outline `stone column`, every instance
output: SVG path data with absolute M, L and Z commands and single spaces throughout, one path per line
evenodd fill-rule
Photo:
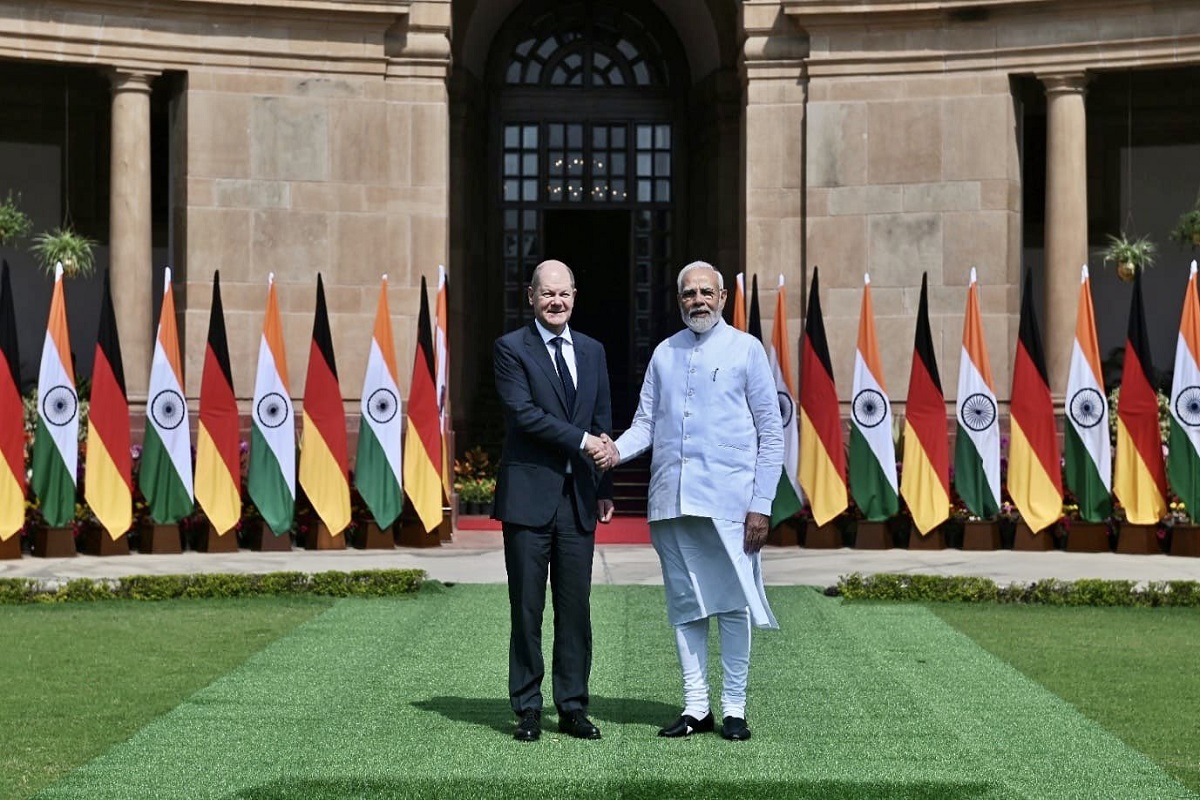
M 112 73 L 113 92 L 110 194 L 110 276 L 114 307 L 123 337 L 123 361 L 127 392 L 131 402 L 145 402 L 153 340 L 151 179 L 150 168 L 150 93 L 155 73 L 118 69 Z
M 1047 158 L 1045 226 L 1044 315 L 1045 323 L 1044 344 L 1051 392 L 1057 398 L 1061 398 L 1066 388 L 1078 293 L 1080 268 L 1088 259 L 1085 85 L 1088 77 L 1081 72 L 1040 76 L 1047 95 Z
M 805 170 L 804 137 L 808 82 L 805 61 L 809 53 L 808 38 L 795 22 L 786 16 L 778 0 L 747 0 L 741 4 L 741 22 L 745 37 L 742 56 L 742 75 L 745 82 L 745 108 L 742 128 L 744 161 L 744 252 L 740 269 L 751 269 L 768 290 L 775 286 L 779 273 L 784 275 L 791 290 L 789 317 L 799 318 L 803 300 L 805 243 Z M 759 299 L 771 308 L 773 293 Z M 789 330 L 800 330 L 794 320 Z

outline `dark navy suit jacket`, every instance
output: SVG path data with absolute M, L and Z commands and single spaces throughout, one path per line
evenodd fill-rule
M 552 520 L 561 497 L 566 464 L 571 460 L 576 506 L 584 531 L 595 530 L 597 498 L 612 499 L 611 474 L 598 475 L 591 458 L 579 448 L 585 431 L 597 435 L 611 432 L 611 398 L 605 351 L 601 343 L 571 328 L 571 336 L 576 360 L 577 390 L 573 412 L 568 414 L 565 394 L 550 354 L 534 323 L 497 338 L 494 348 L 495 379 L 506 417 L 506 437 L 498 473 L 492 518 L 524 527 L 543 527 Z

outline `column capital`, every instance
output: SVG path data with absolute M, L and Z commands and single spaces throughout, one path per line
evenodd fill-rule
M 1036 76 L 1044 85 L 1047 96 L 1062 94 L 1078 94 L 1084 92 L 1091 76 L 1083 71 L 1060 73 L 1040 73 Z
M 154 79 L 161 75 L 162 72 L 137 68 L 111 67 L 108 72 L 114 92 L 139 92 L 150 93 Z
M 776 4 L 747 2 L 741 5 L 740 23 L 743 40 L 741 59 L 744 76 L 749 77 L 752 72 L 756 79 L 788 79 L 807 81 L 806 60 L 811 52 L 808 34 Z

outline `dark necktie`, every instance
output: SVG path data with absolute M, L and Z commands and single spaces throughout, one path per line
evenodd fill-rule
M 555 365 L 562 383 L 567 402 L 568 412 L 573 413 L 576 392 L 576 388 L 562 351 L 563 338 L 555 336 L 550 341 L 554 348 Z

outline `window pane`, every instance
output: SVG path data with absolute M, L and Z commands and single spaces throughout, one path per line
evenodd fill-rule
M 593 187 L 591 194 L 592 199 L 598 202 L 606 202 L 608 198 L 608 188 L 606 183 L 602 182 L 598 182 Z
M 577 180 L 571 180 L 568 184 L 567 192 L 569 201 L 576 202 L 583 200 L 583 190 L 582 183 Z
M 611 173 L 617 175 L 623 175 L 626 170 L 626 157 L 624 153 L 613 153 L 611 156 Z
M 611 184 L 611 196 L 613 200 L 626 200 L 626 184 L 625 180 L 621 179 L 619 180 L 613 180 Z
M 552 36 L 542 43 L 542 45 L 538 48 L 537 53 L 543 61 L 558 48 L 558 42 L 556 38 Z
M 520 83 L 521 75 L 521 64 L 517 62 L 513 62 L 508 65 L 505 79 L 507 84 L 516 84 Z
M 537 126 L 523 126 L 523 138 L 522 147 L 525 149 L 536 149 L 538 145 L 538 131 Z
M 507 148 L 515 148 L 519 146 L 519 126 L 511 125 L 507 125 L 504 131 L 504 146 Z
M 504 227 L 509 230 L 517 228 L 519 213 L 515 210 L 509 209 L 504 211 Z
M 637 176 L 648 176 L 652 174 L 652 161 L 650 153 L 639 153 L 637 157 Z
M 614 126 L 611 132 L 612 143 L 611 146 L 614 149 L 619 149 L 623 150 L 625 148 L 626 130 L 624 126 Z
M 515 201 L 519 200 L 519 182 L 516 180 L 504 180 L 504 200 L 509 201 Z
M 659 149 L 669 149 L 671 145 L 670 125 L 658 125 L 655 129 L 655 147 Z
M 658 202 L 670 202 L 670 182 L 667 180 L 655 180 L 655 200 Z
M 638 202 L 650 202 L 652 199 L 652 188 L 650 180 L 639 180 L 637 183 L 637 198 Z
M 638 85 L 642 86 L 650 84 L 650 78 L 648 69 L 644 63 L 638 63 L 633 65 L 633 70 L 635 82 Z
M 526 154 L 522 160 L 522 165 L 523 173 L 528 176 L 536 175 L 538 173 L 537 164 L 537 154 Z
M 523 180 L 522 200 L 527 201 L 536 201 L 537 197 L 537 186 L 535 180 Z
M 669 176 L 671 172 L 670 161 L 670 152 L 660 152 L 655 154 L 654 163 L 654 175 L 664 177 Z
M 561 151 L 551 151 L 549 154 L 549 162 L 548 171 L 550 175 L 563 175 L 565 168 L 565 154 Z
M 640 150 L 649 150 L 652 146 L 652 127 L 645 125 L 639 125 L 636 129 L 636 147 Z
M 536 234 L 531 232 L 527 232 L 522 235 L 522 255 L 528 258 L 536 257 Z
M 517 254 L 517 235 L 513 232 L 505 233 L 504 242 L 504 255 L 510 257 L 515 257 Z
M 564 126 L 561 124 L 551 124 L 547 126 L 548 138 L 548 145 L 552 148 L 562 148 L 564 145 Z
M 542 65 L 536 61 L 529 63 L 526 73 L 526 78 L 525 82 L 531 84 L 535 84 L 539 82 L 542 69 Z
M 536 230 L 537 226 L 537 212 L 532 210 L 529 210 L 521 212 L 522 224 L 525 229 L 530 230 Z
M 506 176 L 519 174 L 519 158 L 517 153 L 510 153 L 505 153 L 504 160 L 504 173 Z
M 583 170 L 583 155 L 581 151 L 571 151 L 568 155 L 568 174 L 573 175 L 581 175 Z
M 572 148 L 581 148 L 583 145 L 583 126 L 579 124 L 573 124 L 568 126 L 567 132 L 568 140 L 568 146 Z

